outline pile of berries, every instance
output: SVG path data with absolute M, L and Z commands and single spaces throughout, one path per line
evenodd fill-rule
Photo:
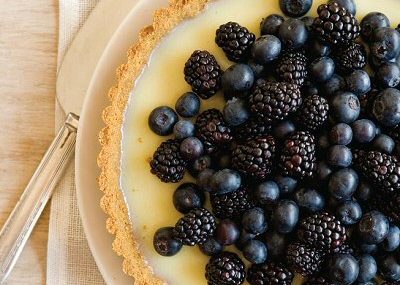
M 385 284 L 400 284 L 400 90 L 400 69 L 397 61 L 400 51 L 400 33 L 391 27 L 387 16 L 377 12 L 369 13 L 359 23 L 355 17 L 355 4 L 350 0 L 336 0 L 319 6 L 316 18 L 284 18 L 279 15 L 270 15 L 261 21 L 261 34 L 260 38 L 236 22 L 223 23 L 216 31 L 215 42 L 234 64 L 223 72 L 214 56 L 207 51 L 194 51 L 184 67 L 184 78 L 193 89 L 179 98 L 174 109 L 164 106 L 156 108 L 149 116 L 149 126 L 158 136 L 174 135 L 160 145 L 150 162 L 151 172 L 164 182 L 175 183 L 182 180 L 186 170 L 196 179 L 196 183 L 182 183 L 173 194 L 173 206 L 184 215 L 173 227 L 160 228 L 154 235 L 154 248 L 160 255 L 169 256 L 177 254 L 183 245 L 198 246 L 203 253 L 211 257 L 205 269 L 205 276 L 209 285 L 240 285 L 246 280 L 252 285 L 273 284 L 291 284 L 297 272 L 305 277 L 305 284 L 377 284 L 384 280 Z M 289 17 L 302 17 L 311 7 L 312 0 L 280 0 L 281 9 Z M 222 111 L 215 108 L 200 112 L 201 100 L 220 95 L 221 90 L 227 102 Z M 232 252 L 227 246 L 235 246 L 240 255 Z M 207 199 L 211 201 L 209 210 L 204 206 Z M 250 265 L 247 269 L 242 259 L 247 260 Z M 367 62 L 373 72 L 367 73 Z

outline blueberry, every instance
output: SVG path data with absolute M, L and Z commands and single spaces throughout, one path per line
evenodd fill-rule
M 343 123 L 341 123 L 334 125 L 331 129 L 329 135 L 330 141 L 334 144 L 342 145 L 346 145 L 350 144 L 353 138 L 353 132 L 351 127 L 347 124 Z
M 250 263 L 255 264 L 259 264 L 263 263 L 267 260 L 267 256 L 268 252 L 266 245 L 262 242 L 257 240 L 249 240 L 244 246 L 242 251 L 243 255 Z
M 176 209 L 180 212 L 184 214 L 188 213 L 191 209 L 203 207 L 205 199 L 204 191 L 203 193 L 196 184 L 190 183 L 184 183 L 178 187 L 175 191 L 173 195 L 173 203 Z
M 360 182 L 355 194 L 355 196 L 359 201 L 363 202 L 367 202 L 371 197 L 372 192 L 373 190 L 369 183 L 362 179 Z
M 364 254 L 360 256 L 359 255 L 358 260 L 360 269 L 359 274 L 357 280 L 359 282 L 367 282 L 375 278 L 377 271 L 377 264 L 375 260 L 371 255 L 367 254 Z
M 389 27 L 382 27 L 375 29 L 371 35 L 371 39 L 370 50 L 372 55 L 379 59 L 388 60 L 394 59 L 399 55 L 400 49 L 400 34 L 396 30 Z
M 203 154 L 204 150 L 203 144 L 202 143 L 198 138 L 194 137 L 190 137 L 185 139 L 181 142 L 180 149 L 180 153 L 181 155 L 185 160 L 192 161 L 198 158 Z
M 398 86 L 400 82 L 400 69 L 397 63 L 385 62 L 384 62 L 377 68 L 376 73 L 376 78 L 382 87 L 386 88 L 391 87 L 393 88 Z
M 263 19 L 260 25 L 261 35 L 273 35 L 278 36 L 280 25 L 285 21 L 283 17 L 280 15 L 274 14 L 272 14 Z
M 394 251 L 398 249 L 400 244 L 400 228 L 395 225 L 391 225 L 387 236 L 380 245 L 383 250 L 389 252 L 390 252 Z
M 277 59 L 281 52 L 282 47 L 281 42 L 276 36 L 272 35 L 264 35 L 266 36 L 262 36 L 256 40 L 253 46 L 252 51 L 252 56 L 256 61 L 257 62 L 261 64 L 267 64 L 272 61 L 276 59 Z
M 315 59 L 317 58 L 329 56 L 331 52 L 331 50 L 330 46 L 324 43 L 323 43 L 317 39 L 312 39 L 308 46 L 307 52 L 310 57 L 310 58 Z
M 231 66 L 223 73 L 221 81 L 223 90 L 225 95 L 227 95 L 231 97 L 240 96 L 244 94 L 252 88 L 254 81 L 254 74 L 252 69 L 246 64 L 239 63 Z
M 275 180 L 279 187 L 281 196 L 282 195 L 289 194 L 291 193 L 296 189 L 298 181 L 295 179 L 291 177 L 285 176 L 279 176 L 275 178 Z
M 377 211 L 372 211 L 363 215 L 358 225 L 358 232 L 361 239 L 365 242 L 371 244 L 377 244 L 383 241 L 387 236 L 389 232 L 389 222 L 387 218 L 381 213 Z
M 333 75 L 335 70 L 335 64 L 333 60 L 330 58 L 325 56 L 316 59 L 310 64 L 309 69 L 310 73 L 315 80 L 320 83 L 328 81 Z
M 246 105 L 245 101 L 241 99 L 235 98 L 233 98 L 227 102 L 223 110 L 223 116 L 227 124 L 231 126 L 237 126 L 242 124 L 248 120 L 249 116 L 249 112 Z
M 329 280 L 335 284 L 340 284 L 347 285 L 351 284 L 355 282 L 359 274 L 359 265 L 356 259 L 352 255 L 348 254 L 335 254 L 329 259 L 328 270 Z
M 306 80 L 303 85 L 301 89 L 302 95 L 306 97 L 314 95 L 320 95 L 320 86 L 315 83 L 315 82 L 308 80 Z
M 323 209 L 325 205 L 325 198 L 317 191 L 313 189 L 306 188 L 302 188 L 297 191 L 294 195 L 294 199 L 298 206 L 311 212 L 315 212 L 319 211 Z
M 238 172 L 235 171 L 230 169 L 224 169 L 217 172 L 211 176 L 210 181 L 210 185 L 214 192 L 218 194 L 224 194 L 232 192 L 238 190 L 241 185 L 241 178 Z
M 324 133 L 318 137 L 317 142 L 318 148 L 323 151 L 327 150 L 331 145 L 329 139 L 328 135 Z
M 306 27 L 309 32 L 312 31 L 313 28 L 314 18 L 310 16 L 304 16 L 306 17 L 302 17 L 301 19 L 305 25 Z
M 311 0 L 279 0 L 280 8 L 284 14 L 290 17 L 300 17 L 306 14 L 311 8 L 313 1 Z
M 252 69 L 254 77 L 255 80 L 265 76 L 266 74 L 266 69 L 264 66 L 264 65 L 258 63 L 254 60 L 252 59 L 248 62 L 248 66 Z
M 392 153 L 395 147 L 395 141 L 390 137 L 384 134 L 380 134 L 374 139 L 373 144 L 373 148 L 378 151 L 383 153 L 390 154 Z
M 234 221 L 227 219 L 224 220 L 221 220 L 217 226 L 215 232 L 215 238 L 221 245 L 225 246 L 234 244 L 239 238 L 240 234 L 239 228 L 238 227 Z
M 213 164 L 213 162 L 210 156 L 209 155 L 205 155 L 198 158 L 191 163 L 188 169 L 190 173 L 193 177 L 197 177 L 199 174 L 199 173 L 208 168 L 212 168 Z
M 362 36 L 364 40 L 369 41 L 372 34 L 374 30 L 378 28 L 385 27 L 390 27 L 390 22 L 388 18 L 383 13 L 377 12 L 370 12 L 362 19 L 360 24 L 361 28 L 361 36 Z
M 278 200 L 280 193 L 279 186 L 273 181 L 267 181 L 260 184 L 255 188 L 254 193 L 254 197 L 255 201 L 262 206 L 266 206 L 276 202 Z
M 183 117 L 186 118 L 192 117 L 197 115 L 199 112 L 201 104 L 200 98 L 194 93 L 192 92 L 187 92 L 182 95 L 177 101 L 175 105 L 175 108 L 178 114 Z
M 308 38 L 308 31 L 303 21 L 299 19 L 288 19 L 284 22 L 283 22 L 279 29 L 279 37 L 282 43 L 286 49 L 296 49 L 302 47 L 306 42 Z
M 277 139 L 284 140 L 285 138 L 296 130 L 296 127 L 292 121 L 288 120 L 284 120 L 276 124 L 272 131 L 275 138 Z
M 328 149 L 326 158 L 329 165 L 333 167 L 345 168 L 350 166 L 352 162 L 352 154 L 351 150 L 347 147 L 343 145 L 333 145 Z
M 356 190 L 358 185 L 359 179 L 357 173 L 353 170 L 349 168 L 345 168 L 337 171 L 332 174 L 329 180 L 328 185 L 328 190 L 331 195 L 338 200 L 345 200 L 350 199 Z
M 338 123 L 342 122 L 348 124 L 354 122 L 359 117 L 360 113 L 360 102 L 356 95 L 352 93 L 348 92 L 338 92 L 333 98 L 330 106 L 331 110 L 331 114 L 333 115 L 333 119 Z
M 265 236 L 265 242 L 267 246 L 269 255 L 272 258 L 276 259 L 281 257 L 285 255 L 286 253 L 287 244 L 288 244 L 286 236 L 277 232 L 273 231 L 268 231 Z
M 352 126 L 353 133 L 353 137 L 356 142 L 363 143 L 368 143 L 372 141 L 375 138 L 376 134 L 376 127 L 374 123 L 370 120 L 366 119 L 361 119 L 356 121 L 355 121 Z
M 335 74 L 333 74 L 333 76 L 321 85 L 321 89 L 323 94 L 328 97 L 332 97 L 335 93 L 341 90 L 345 89 L 346 85 L 344 78 L 339 75 Z
M 214 238 L 210 238 L 204 243 L 200 245 L 199 246 L 200 249 L 202 253 L 208 256 L 212 256 L 221 253 L 223 250 L 223 246 Z
M 280 233 L 288 233 L 292 232 L 295 228 L 298 222 L 299 218 L 299 208 L 295 202 L 290 200 L 280 200 L 277 204 L 272 214 L 272 222 L 276 231 Z
M 328 164 L 324 161 L 319 161 L 317 164 L 316 170 L 315 175 L 316 173 L 316 177 L 320 182 L 324 182 L 328 179 L 332 172 L 332 170 Z
M 400 265 L 397 260 L 397 258 L 393 255 L 389 255 L 382 257 L 378 262 L 378 267 L 380 272 L 382 276 L 385 280 L 396 281 L 400 281 Z
M 400 123 L 400 91 L 396 89 L 392 88 L 387 88 L 379 93 L 376 98 L 373 104 L 373 113 L 378 122 L 387 127 L 393 127 Z
M 248 241 L 253 240 L 257 235 L 250 233 L 249 233 L 242 229 L 240 233 L 239 239 L 237 241 L 235 245 L 239 250 L 242 250 L 245 245 L 246 245 Z
M 345 78 L 347 87 L 348 90 L 358 96 L 365 94 L 371 90 L 371 81 L 369 76 L 368 73 L 363 70 L 356 70 L 351 73 Z
M 378 249 L 378 245 L 374 244 L 361 243 L 359 246 L 359 248 L 362 253 L 369 254 L 374 254 L 376 253 Z
M 164 136 L 172 134 L 174 125 L 178 121 L 178 117 L 174 110 L 171 108 L 167 106 L 162 106 L 154 109 L 150 114 L 148 119 L 148 123 L 151 130 L 155 133 L 161 136 Z
M 182 243 L 173 238 L 173 227 L 165 227 L 157 230 L 154 235 L 153 240 L 153 246 L 157 253 L 163 256 L 171 256 L 175 255 L 179 252 L 182 247 Z
M 197 178 L 196 183 L 203 191 L 210 192 L 214 192 L 211 186 L 211 179 L 215 172 L 213 169 L 205 169 L 198 174 Z
M 360 205 L 355 201 L 354 201 L 348 200 L 350 201 L 345 201 L 339 205 L 337 209 L 336 210 L 336 216 L 341 222 L 343 224 L 347 226 L 356 224 L 361 218 L 362 216 L 362 209 Z
M 264 211 L 262 208 L 254 208 L 247 210 L 242 216 L 242 221 L 241 219 L 243 229 L 247 232 L 250 233 L 257 235 L 264 233 L 267 229 L 268 227 Z
M 195 133 L 195 128 L 194 124 L 190 121 L 184 120 L 180 120 L 174 125 L 173 130 L 173 132 L 176 138 L 179 139 L 184 139 L 190 137 L 194 137 Z
M 349 12 L 353 15 L 356 15 L 356 5 L 354 1 L 355 0 L 329 0 L 328 3 L 332 3 L 335 2 L 339 4 L 339 5 L 343 7 Z
M 376 58 L 376 57 L 372 55 L 374 54 L 370 54 L 368 58 L 369 63 L 372 69 L 376 72 L 379 67 L 384 63 L 388 62 L 392 62 L 394 63 L 397 61 L 394 59 L 388 60 Z

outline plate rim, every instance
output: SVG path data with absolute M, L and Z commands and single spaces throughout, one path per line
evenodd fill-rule
M 83 178 L 81 173 L 82 162 L 83 158 L 81 145 L 83 142 L 83 137 L 84 131 L 90 123 L 87 117 L 88 109 L 94 105 L 96 94 L 94 91 L 96 84 L 101 77 L 103 69 L 107 62 L 107 57 L 112 51 L 116 43 L 125 33 L 129 26 L 129 24 L 135 16 L 142 11 L 148 9 L 151 14 L 155 10 L 151 7 L 162 7 L 161 3 L 168 3 L 164 0 L 154 0 L 150 1 L 142 0 L 137 0 L 131 10 L 121 22 L 108 42 L 97 63 L 87 89 L 82 107 L 78 130 L 76 146 L 75 167 L 75 178 L 77 201 L 79 211 L 85 235 L 91 252 L 99 270 L 104 279 L 107 284 L 114 284 L 115 278 L 103 259 L 102 255 L 99 254 L 98 237 L 93 235 L 90 229 L 92 220 L 88 215 L 85 203 L 85 199 L 82 195 L 83 190 L 82 181 L 88 178 Z M 112 237 L 107 230 L 105 220 L 102 225 L 105 235 Z M 98 169 L 95 169 L 96 173 L 96 180 L 98 177 Z M 120 268 L 122 274 L 122 259 Z M 150 24 L 152 17 L 148 17 Z M 100 189 L 95 189 L 101 194 Z M 139 30 L 144 26 L 138 26 Z M 115 69 L 111 72 L 115 75 Z M 96 138 L 97 144 L 99 145 L 97 137 Z M 102 95 L 107 97 L 107 93 Z M 110 243 L 110 251 L 112 245 Z M 104 126 L 103 121 L 101 126 Z M 132 281 L 134 280 L 129 276 Z

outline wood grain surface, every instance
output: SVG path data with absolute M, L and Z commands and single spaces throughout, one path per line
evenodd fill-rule
M 3 225 L 6 219 L 16 203 L 54 135 L 54 116 L 58 29 L 58 0 L 21 0 L 17 1 L 1 0 L 0 19 L 0 225 Z M 8 280 L 5 284 L 46 284 L 46 265 L 49 206 L 42 215 L 28 243 Z

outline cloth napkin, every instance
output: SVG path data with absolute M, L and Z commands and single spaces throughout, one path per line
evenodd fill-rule
M 47 284 L 52 285 L 101 285 L 105 284 L 93 258 L 87 243 L 78 210 L 75 188 L 74 169 L 74 161 L 69 166 L 64 176 L 60 182 L 52 198 L 49 227 L 47 266 Z M 58 57 L 58 66 L 59 66 L 74 37 L 81 27 L 94 7 L 100 0 L 59 0 L 59 34 Z M 66 115 L 62 110 L 58 102 L 56 102 L 55 113 L 55 125 L 57 131 L 64 121 Z

